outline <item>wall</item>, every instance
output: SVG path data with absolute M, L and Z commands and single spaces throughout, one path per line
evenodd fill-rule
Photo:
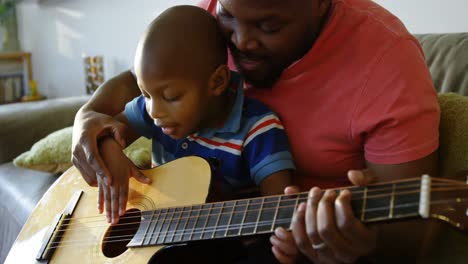
M 33 53 L 33 70 L 34 78 L 38 81 L 39 91 L 51 97 L 61 97 L 85 94 L 84 73 L 82 59 L 82 54 L 95 55 L 103 55 L 105 62 L 105 77 L 108 78 L 130 67 L 138 38 L 148 23 L 163 10 L 171 5 L 182 4 L 196 4 L 197 0 L 71 0 L 24 0 L 18 5 L 19 33 L 20 39 L 23 49 Z M 442 32 L 468 32 L 468 20 L 466 16 L 468 0 L 374 0 L 398 15 L 413 33 Z
M 467 13 L 468 9 L 468 0 L 373 0 L 383 6 L 396 15 L 405 23 L 410 32 L 415 33 L 435 33 L 458 32 L 468 32 L 468 17 Z
M 172 0 L 168 1 L 152 0 L 42 0 L 22 2 L 17 7 L 20 40 L 23 50 L 32 51 L 33 69 L 33 76 L 38 82 L 39 91 L 49 97 L 61 97 L 85 94 L 84 73 L 82 58 L 83 54 L 104 56 L 104 73 L 107 78 L 127 69 L 131 66 L 138 39 L 145 28 L 153 18 L 169 6 L 179 4 L 195 4 L 197 0 Z

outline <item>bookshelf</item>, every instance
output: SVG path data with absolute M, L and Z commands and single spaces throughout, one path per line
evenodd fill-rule
M 33 78 L 32 74 L 31 53 L 27 52 L 12 52 L 4 53 L 0 52 L 0 104 L 18 102 L 22 100 L 20 99 L 29 93 L 29 83 Z

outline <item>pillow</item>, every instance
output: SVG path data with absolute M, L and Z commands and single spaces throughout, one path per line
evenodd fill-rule
M 463 174 L 468 170 L 468 97 L 453 93 L 443 93 L 438 95 L 441 112 L 439 135 L 440 142 L 439 145 L 439 172 L 440 176 L 455 176 Z
M 35 143 L 30 150 L 18 156 L 13 162 L 15 166 L 52 173 L 59 173 L 63 172 L 73 165 L 70 160 L 71 155 L 72 127 L 67 127 L 52 133 Z M 141 168 L 149 168 L 151 163 L 151 140 L 141 137 L 123 151 L 135 165 Z

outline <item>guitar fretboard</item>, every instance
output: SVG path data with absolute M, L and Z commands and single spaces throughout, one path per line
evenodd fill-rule
M 166 244 L 218 238 L 235 237 L 266 233 L 271 233 L 276 227 L 283 227 L 289 229 L 294 211 L 300 203 L 307 202 L 308 192 L 295 195 L 282 195 L 195 205 L 182 207 L 168 208 L 142 212 L 141 224 L 135 236 L 128 246 L 133 247 L 151 246 L 161 244 Z M 371 222 L 399 218 L 415 217 L 419 215 L 421 180 L 414 180 L 361 187 L 348 188 L 352 193 L 352 199 L 351 203 L 355 216 L 364 222 Z

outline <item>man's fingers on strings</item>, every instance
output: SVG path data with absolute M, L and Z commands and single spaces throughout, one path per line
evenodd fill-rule
M 336 222 L 339 233 L 343 236 L 348 245 L 352 245 L 352 248 L 349 249 L 353 251 L 353 255 L 358 255 L 365 250 L 361 242 L 363 238 L 363 225 L 355 217 L 350 205 L 351 199 L 351 192 L 348 190 L 342 190 L 338 196 L 335 201 L 335 210 Z
M 280 227 L 274 230 L 274 235 L 270 237 L 270 240 L 273 245 L 277 245 L 281 250 L 285 254 L 293 256 L 297 254 L 297 248 L 296 248 L 294 239 L 291 232 L 287 231 L 284 228 Z
M 359 256 L 366 255 L 374 249 L 376 245 L 376 239 L 377 233 L 375 227 L 367 227 L 362 223 L 355 217 L 351 207 L 350 202 L 352 194 L 347 190 L 341 192 L 335 203 L 335 208 L 337 219 L 337 224 L 339 229 L 341 233 L 348 242 L 349 245 L 353 245 L 352 249 L 354 250 L 354 256 Z
M 305 216 L 305 220 L 307 224 L 306 227 L 306 231 L 309 239 L 312 245 L 320 245 L 323 241 L 320 236 L 317 225 L 318 225 L 317 212 L 318 214 L 318 205 L 323 195 L 323 191 L 317 187 L 313 187 L 309 192 L 307 202 L 307 207 Z
M 289 186 L 285 188 L 284 193 L 287 195 L 291 195 L 299 193 L 299 191 L 300 191 L 298 186 Z
M 370 169 L 365 169 L 361 170 L 349 170 L 347 176 L 348 174 L 348 178 L 353 185 L 360 186 L 365 186 L 374 183 L 376 179 L 375 173 Z
M 315 252 L 311 246 L 311 242 L 308 237 L 306 232 L 305 225 L 305 219 L 306 203 L 299 203 L 299 205 L 293 216 L 291 227 L 293 235 L 293 237 L 298 248 L 301 253 L 311 259 L 315 257 Z
M 337 228 L 336 222 L 335 207 L 335 200 L 337 197 L 336 191 L 332 190 L 326 190 L 318 206 L 318 218 L 321 221 L 318 221 L 317 228 L 320 236 L 326 244 L 332 250 L 335 257 L 344 262 L 349 262 L 352 255 L 353 249 L 353 245 L 349 245 L 349 244 L 342 235 Z

